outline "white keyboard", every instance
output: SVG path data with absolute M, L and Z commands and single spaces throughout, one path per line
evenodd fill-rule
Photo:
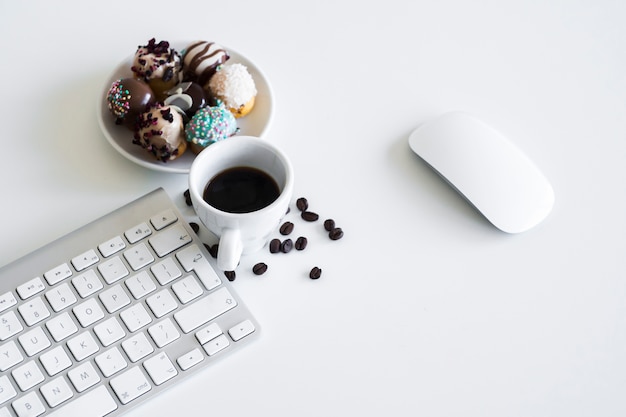
M 159 189 L 0 269 L 0 417 L 97 417 L 122 415 L 133 406 L 149 399 L 186 377 L 229 355 L 258 337 L 260 327 L 226 280 L 214 271 L 207 251 L 165 192 Z

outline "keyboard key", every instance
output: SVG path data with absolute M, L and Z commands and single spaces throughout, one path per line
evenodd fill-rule
M 120 236 L 115 236 L 115 237 L 104 242 L 98 246 L 99 250 L 103 257 L 108 257 L 120 251 L 126 247 L 126 246 L 123 240 Z
M 208 261 L 197 245 L 194 244 L 176 253 L 176 257 L 184 268 L 186 272 L 194 271 L 207 290 L 212 290 L 221 284 L 221 281 Z
M 34 360 L 32 360 L 19 367 L 14 369 L 11 373 L 15 381 L 21 390 L 25 391 L 44 381 L 44 376 Z
M 104 347 L 108 346 L 117 341 L 123 338 L 126 334 L 122 328 L 119 322 L 116 317 L 112 317 L 94 327 L 94 332 Z
M 45 293 L 45 296 L 51 306 L 56 313 L 68 307 L 77 302 L 77 300 L 74 294 L 67 283 L 64 283 Z
M 105 386 L 100 386 L 62 407 L 45 417 L 102 417 L 117 409 L 117 404 Z
M 45 408 L 43 404 L 37 395 L 35 391 L 33 391 L 18 399 L 13 402 L 12 406 L 16 413 L 18 417 L 36 417 L 43 414 L 45 412 Z
M 78 293 L 83 299 L 95 293 L 104 287 L 94 270 L 89 270 L 82 274 L 77 276 L 71 280 L 74 287 Z
M 23 330 L 23 327 L 20 322 L 16 315 L 13 311 L 9 311 L 1 316 L 0 317 L 0 341 L 3 341 L 16 334 Z
M 68 340 L 67 345 L 76 360 L 80 361 L 84 359 L 97 352 L 99 349 L 98 345 L 89 331 L 86 331 L 73 338 Z
M 48 283 L 48 284 L 53 285 L 71 276 L 72 272 L 70 268 L 67 263 L 64 263 L 44 273 L 44 277 Z
M 4 404 L 6 402 L 17 395 L 17 392 L 13 386 L 7 375 L 2 375 L 4 376 L 0 376 L 0 404 Z
M 131 307 L 125 310 L 120 313 L 120 317 L 127 327 L 130 332 L 134 332 L 150 323 L 152 320 L 150 316 L 142 304 L 136 304 Z
M 77 256 L 71 260 L 71 262 L 75 269 L 80 272 L 90 266 L 96 264 L 99 260 L 99 258 L 94 250 L 90 249 L 82 254 Z
M 51 345 L 50 341 L 43 331 L 41 327 L 37 327 L 33 329 L 20 335 L 18 339 L 24 351 L 28 356 L 32 356 L 42 351 Z
M 72 364 L 71 360 L 65 351 L 62 346 L 58 346 L 40 356 L 40 361 L 48 374 L 48 375 L 53 376 L 66 369 L 70 367 Z
M 217 323 L 211 323 L 211 324 L 201 329 L 195 333 L 196 338 L 201 345 L 204 344 L 220 335 L 223 333 L 221 329 Z
M 206 323 L 212 320 L 218 316 L 235 307 L 237 303 L 230 293 L 227 288 L 223 287 L 214 292 L 186 307 L 174 314 L 174 318 L 185 333 L 188 333 Z
M 118 256 L 116 256 L 98 265 L 98 270 L 101 274 L 105 281 L 109 284 L 111 284 L 123 278 L 129 274 L 129 271 Z
M 190 235 L 184 227 L 180 223 L 167 229 L 162 232 L 155 235 L 148 240 L 155 252 L 160 257 L 162 257 L 190 243 L 192 239 Z
M 64 339 L 77 332 L 78 328 L 67 312 L 65 312 L 53 318 L 46 322 L 46 327 L 56 342 L 58 342 Z
M 154 350 L 147 338 L 143 333 L 139 333 L 134 336 L 122 342 L 122 347 L 131 361 L 136 362 L 139 360 L 152 353 Z
M 99 294 L 100 300 L 106 309 L 109 313 L 113 313 L 124 307 L 130 303 L 130 299 L 123 289 L 121 285 L 118 284 Z
M 76 306 L 72 310 L 82 327 L 87 327 L 96 322 L 104 318 L 104 313 L 97 301 L 93 297 Z
M 36 277 L 17 287 L 17 292 L 22 299 L 24 300 L 44 290 L 45 287 L 40 277 Z
M 157 293 L 147 298 L 146 302 L 156 317 L 159 318 L 172 311 L 176 309 L 178 305 L 176 301 L 172 295 L 167 289 L 163 289 Z
M 154 258 L 145 244 L 141 243 L 130 249 L 124 252 L 124 257 L 134 271 L 136 271 L 154 262 Z
M 221 335 L 216 338 L 210 341 L 203 345 L 205 352 L 210 356 L 212 356 L 229 346 L 229 342 L 225 335 Z
M 0 312 L 2 312 L 11 307 L 17 304 L 17 301 L 15 297 L 11 291 L 7 292 L 7 293 L 0 295 Z
M 100 378 L 97 372 L 91 363 L 92 362 L 86 362 L 70 370 L 67 375 L 77 392 L 82 392 L 95 385 L 100 382 Z
M 180 337 L 180 334 L 170 318 L 166 318 L 166 319 L 148 328 L 148 332 L 156 344 L 159 348 L 163 347 L 176 340 Z
M 172 285 L 172 289 L 180 301 L 185 304 L 202 295 L 203 291 L 196 279 L 190 275 Z
M 150 377 L 156 385 L 160 385 L 177 375 L 178 373 L 175 367 L 165 352 L 161 352 L 161 353 L 145 361 L 143 365 Z
M 127 230 L 124 234 L 128 241 L 133 244 L 148 236 L 152 233 L 148 225 L 145 222 Z
M 0 372 L 3 372 L 9 369 L 15 365 L 23 361 L 24 359 L 15 342 L 12 340 L 5 344 L 0 347 Z
M 124 405 L 144 394 L 152 388 L 149 382 L 139 367 L 137 366 L 110 380 L 110 384 L 118 398 Z
M 255 328 L 253 324 L 250 320 L 245 320 L 229 329 L 228 332 L 231 337 L 234 341 L 238 341 L 254 332 Z
M 102 373 L 105 377 L 109 377 L 126 368 L 128 364 L 117 347 L 114 347 L 95 357 L 95 361 Z
M 43 385 L 40 390 L 44 398 L 50 407 L 57 407 L 57 406 L 71 398 L 73 395 L 72 391 L 65 379 L 62 377 L 58 377 Z
M 204 356 L 198 347 L 194 349 L 181 356 L 176 360 L 182 370 L 184 371 L 196 365 L 204 360 Z
M 22 304 L 17 308 L 25 322 L 28 326 L 32 326 L 50 316 L 50 313 L 40 296 L 30 300 L 23 304 Z
M 141 271 L 125 281 L 126 286 L 129 290 L 135 299 L 139 299 L 150 293 L 156 289 L 156 285 L 152 279 L 146 271 Z
M 170 208 L 150 218 L 151 223 L 156 230 L 160 230 L 173 223 L 178 220 L 174 212 Z
M 155 277 L 161 285 L 165 285 L 174 280 L 182 276 L 182 273 L 175 263 L 172 258 L 167 258 L 162 261 L 152 266 L 151 270 Z

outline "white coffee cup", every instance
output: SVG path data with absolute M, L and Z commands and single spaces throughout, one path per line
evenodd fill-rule
M 211 144 L 196 156 L 191 166 L 189 176 L 189 188 L 192 204 L 199 218 L 206 228 L 219 238 L 219 247 L 217 257 L 217 267 L 224 271 L 233 271 L 237 267 L 242 254 L 252 253 L 262 248 L 267 242 L 287 212 L 293 190 L 293 168 L 287 156 L 268 140 L 252 136 L 233 136 L 233 137 Z M 264 172 L 274 179 L 279 189 L 279 195 L 272 203 L 258 210 L 242 213 L 227 212 L 212 206 L 204 200 L 203 195 L 208 183 L 217 175 L 228 169 L 237 167 L 245 167 L 254 168 Z

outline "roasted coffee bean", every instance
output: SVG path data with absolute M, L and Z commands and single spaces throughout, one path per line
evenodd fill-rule
M 281 249 L 281 241 L 278 239 L 272 239 L 269 244 L 269 247 L 270 253 L 278 253 Z
M 189 224 L 195 233 L 198 234 L 200 228 L 198 224 L 194 222 L 190 222 Z
M 187 206 L 192 206 L 192 203 L 190 195 L 190 190 L 188 189 L 184 192 L 184 196 L 185 200 Z
M 312 279 L 319 279 L 321 275 L 322 271 L 319 267 L 313 267 L 310 272 L 308 276 Z
M 294 228 L 294 224 L 291 222 L 287 221 L 281 225 L 279 230 L 282 235 L 288 235 L 292 232 Z
M 302 197 L 297 199 L 296 204 L 297 208 L 302 212 L 307 210 L 308 208 L 308 202 L 306 198 L 305 198 Z
M 303 211 L 301 214 L 302 219 L 303 219 L 310 222 L 316 221 L 319 219 L 319 215 L 316 213 L 309 211 Z
M 261 262 L 256 264 L 255 264 L 252 269 L 254 274 L 257 275 L 261 275 L 265 273 L 267 271 L 268 267 L 265 263 Z
M 328 219 L 324 221 L 324 227 L 326 231 L 330 231 L 335 228 L 335 221 L 332 219 Z
M 281 248 L 280 248 L 283 253 L 287 253 L 291 251 L 293 247 L 293 241 L 290 239 L 285 239 L 281 244 Z
M 224 274 L 228 280 L 232 282 L 233 281 L 236 279 L 236 275 L 235 271 L 224 271 Z
M 342 238 L 344 234 L 341 228 L 340 227 L 336 227 L 329 232 L 329 238 L 332 240 L 338 240 Z
M 300 238 L 299 236 L 295 242 L 294 246 L 296 250 L 300 251 L 305 249 L 307 245 L 308 241 L 306 237 L 301 236 Z
M 217 257 L 218 250 L 220 245 L 216 244 L 212 246 L 210 246 L 209 251 L 210 255 L 214 258 L 216 259 Z

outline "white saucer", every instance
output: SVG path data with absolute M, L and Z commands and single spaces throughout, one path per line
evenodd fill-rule
M 128 159 L 144 167 L 159 171 L 187 174 L 195 156 L 189 149 L 180 157 L 172 161 L 164 162 L 155 159 L 152 154 L 132 142 L 134 134 L 127 127 L 115 124 L 115 117 L 110 113 L 106 100 L 106 96 L 113 82 L 122 78 L 132 77 L 131 67 L 134 56 L 133 54 L 119 64 L 106 80 L 97 102 L 97 116 L 99 124 L 106 138 L 115 149 Z M 273 118 L 274 104 L 273 94 L 270 84 L 261 70 L 251 60 L 225 46 L 231 58 L 226 63 L 240 63 L 246 66 L 255 82 L 257 93 L 254 109 L 245 117 L 237 119 L 239 130 L 238 135 L 263 137 L 270 126 Z M 171 42 L 172 47 L 179 52 L 194 42 Z

